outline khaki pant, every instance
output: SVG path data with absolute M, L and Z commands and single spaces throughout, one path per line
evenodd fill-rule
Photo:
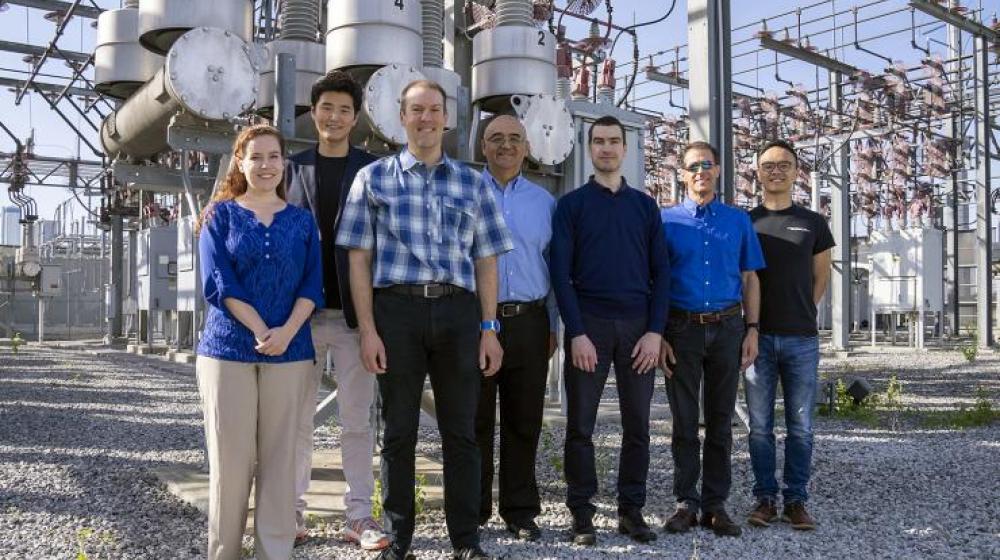
M 347 488 L 344 500 L 348 521 L 371 517 L 371 498 L 374 488 L 372 463 L 374 448 L 374 434 L 370 410 L 374 398 L 375 376 L 364 369 L 360 361 L 360 349 L 359 332 L 348 327 L 340 310 L 323 309 L 316 311 L 311 320 L 311 330 L 316 353 L 316 368 L 306 387 L 301 411 L 296 454 L 296 495 L 296 522 L 298 531 L 305 531 L 304 512 L 307 505 L 304 496 L 310 484 L 314 426 L 313 421 L 319 384 L 328 350 L 332 355 L 337 391 L 338 418 L 342 428 L 341 437 L 342 464 Z
M 241 542 L 246 522 L 251 484 L 256 482 L 255 541 L 256 557 L 261 560 L 287 559 L 291 557 L 295 531 L 295 440 L 302 394 L 313 370 L 312 360 L 286 363 L 249 363 L 225 361 L 199 355 L 195 364 L 203 408 L 206 440 L 210 470 L 208 548 L 208 560 L 240 559 Z

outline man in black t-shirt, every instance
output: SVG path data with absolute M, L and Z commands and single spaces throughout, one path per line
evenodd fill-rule
M 345 496 L 346 520 L 343 537 L 366 550 L 385 549 L 389 543 L 388 537 L 372 515 L 371 497 L 374 487 L 372 464 L 374 445 L 374 431 L 370 421 L 370 410 L 374 397 L 374 376 L 365 371 L 360 361 L 360 344 L 356 317 L 351 298 L 347 252 L 335 245 L 336 232 L 350 186 L 359 170 L 377 159 L 373 155 L 351 146 L 349 136 L 358 119 L 362 101 L 362 88 L 349 74 L 332 70 L 313 85 L 311 92 L 311 113 L 319 140 L 318 145 L 290 157 L 286 168 L 287 202 L 312 210 L 320 231 L 326 308 L 315 311 L 310 323 L 316 354 L 316 369 L 301 406 L 300 426 L 296 441 L 297 545 L 308 539 L 304 520 L 305 496 L 311 477 L 313 421 L 318 388 L 328 352 L 332 355 L 337 386 L 338 418 L 342 427 L 341 442 L 342 465 L 347 487 Z
M 755 479 L 753 493 L 759 502 L 747 521 L 753 526 L 766 527 L 777 518 L 777 493 L 774 417 L 777 384 L 782 383 L 786 428 L 782 519 L 789 522 L 794 529 L 808 530 L 816 527 L 805 507 L 811 464 L 813 441 L 812 426 L 819 354 L 817 331 L 817 305 L 826 290 L 830 274 L 831 250 L 834 241 L 825 219 L 817 213 L 792 203 L 792 191 L 798 172 L 798 159 L 793 146 L 785 141 L 771 141 L 758 152 L 757 175 L 763 190 L 763 203 L 750 212 L 768 267 L 757 272 L 760 284 L 760 335 L 754 368 L 746 372 L 745 388 L 750 418 L 749 448 Z

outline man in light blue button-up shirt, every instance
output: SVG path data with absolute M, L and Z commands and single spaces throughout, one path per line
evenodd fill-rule
M 504 360 L 498 374 L 483 379 L 476 421 L 476 435 L 482 458 L 480 524 L 485 524 L 492 514 L 493 458 L 496 407 L 498 391 L 501 411 L 499 512 L 509 530 L 519 539 L 537 540 L 541 532 L 533 520 L 541 511 L 535 472 L 536 452 L 540 433 L 549 358 L 554 350 L 557 316 L 550 286 L 547 258 L 555 200 L 546 190 L 523 177 L 520 172 L 528 147 L 525 129 L 515 117 L 504 115 L 493 119 L 484 131 L 483 151 L 489 164 L 483 174 L 484 182 L 490 187 L 512 237 L 514 249 L 498 257 L 498 317 L 501 322 L 500 341 L 504 351 Z

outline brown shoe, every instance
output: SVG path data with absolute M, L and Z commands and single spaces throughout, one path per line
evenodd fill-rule
M 746 521 L 751 525 L 764 528 L 769 527 L 772 522 L 778 519 L 777 509 L 775 504 L 772 500 L 762 499 L 758 503 L 754 510 L 750 514 Z
M 810 516 L 802 502 L 792 502 L 784 505 L 782 516 L 782 520 L 790 523 L 793 529 L 800 530 L 814 530 L 816 527 L 815 521 Z
M 730 536 L 737 537 L 741 535 L 742 531 L 741 527 L 732 520 L 724 508 L 720 507 L 711 511 L 702 513 L 701 522 L 702 527 L 709 528 L 718 536 Z
M 664 525 L 664 529 L 670 533 L 685 533 L 697 525 L 697 517 L 693 510 L 682 503 L 678 505 L 675 511 L 667 520 Z

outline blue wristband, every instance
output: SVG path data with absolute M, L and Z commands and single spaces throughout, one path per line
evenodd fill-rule
M 485 320 L 480 323 L 480 331 L 494 331 L 495 333 L 499 333 L 501 329 L 501 325 L 499 321 L 495 319 L 491 320 Z

